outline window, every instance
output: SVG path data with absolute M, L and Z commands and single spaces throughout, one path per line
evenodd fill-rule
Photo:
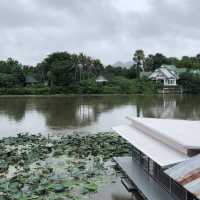
M 138 150 L 134 147 L 132 149 L 132 158 L 135 160 L 139 161 L 140 159 L 140 151 Z
M 144 154 L 140 151 L 134 147 L 132 149 L 132 158 L 137 161 L 137 163 L 143 167 L 144 169 L 144 170 L 148 171 L 149 166 L 148 162 L 149 164 L 149 158 Z
M 148 162 L 149 164 L 149 160 L 147 156 L 141 153 L 140 162 L 141 166 L 143 167 L 145 171 L 148 171 L 149 166 Z
M 154 174 L 154 163 L 150 158 L 149 160 L 149 173 L 152 177 Z

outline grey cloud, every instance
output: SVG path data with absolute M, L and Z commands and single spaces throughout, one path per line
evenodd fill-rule
M 198 53 L 200 45 L 198 38 L 200 33 L 200 12 L 198 12 L 200 5 L 200 0 L 191 0 L 151 0 L 145 1 L 147 9 L 129 9 L 117 7 L 118 0 L 20 0 L 16 0 L 11 3 L 7 0 L 0 0 L 0 60 L 12 56 L 27 64 L 35 64 L 48 54 L 55 51 L 83 52 L 93 57 L 100 58 L 106 64 L 114 62 L 118 60 L 130 60 L 134 50 L 138 48 L 143 48 L 148 53 L 162 52 L 170 56 L 179 56 L 187 54 L 189 55 Z M 140 4 L 140 0 L 123 0 L 127 2 L 126 8 L 135 7 Z

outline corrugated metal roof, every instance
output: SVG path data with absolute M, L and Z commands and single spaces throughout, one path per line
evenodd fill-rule
M 162 79 L 166 78 L 164 79 L 176 79 L 177 78 L 175 74 L 171 73 L 170 71 L 165 68 L 162 68 L 158 69 L 151 74 L 149 78 L 152 79 L 156 79 L 154 78 L 161 79 L 162 77 Z
M 152 79 L 158 78 L 162 76 L 164 77 L 162 78 L 173 79 L 178 79 L 179 77 L 176 71 L 177 70 L 172 70 L 176 68 L 176 67 L 172 65 L 173 66 L 169 65 L 170 66 L 166 65 L 162 65 L 161 67 L 157 69 L 151 74 L 149 78 Z
M 173 167 L 165 171 L 166 175 L 167 174 L 173 179 L 181 185 L 187 190 L 193 194 L 197 197 L 200 198 L 200 155 L 198 155 L 194 157 L 181 163 L 176 165 Z
M 164 67 L 172 71 L 175 71 L 176 73 L 177 67 L 174 65 L 170 65 L 164 64 L 160 67 Z
M 173 78 L 177 78 L 175 73 L 173 73 L 173 71 L 168 70 L 170 69 L 164 68 L 160 68 L 160 69 L 162 72 L 168 79 Z

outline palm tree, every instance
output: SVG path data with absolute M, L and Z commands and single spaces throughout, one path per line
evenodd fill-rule
M 82 64 L 78 64 L 78 68 L 79 76 L 79 81 L 83 80 L 82 79 L 82 75 L 83 65 Z
M 144 65 L 145 55 L 143 50 L 136 50 L 133 57 L 133 61 L 135 61 L 136 65 L 136 73 L 138 79 L 140 76 L 140 71 L 144 71 Z
M 74 71 L 74 78 L 75 82 L 77 79 L 77 75 L 79 71 L 79 69 L 78 62 L 79 64 L 78 56 L 75 54 L 73 54 L 71 55 L 72 67 Z
M 82 74 L 87 76 L 85 77 L 84 75 L 83 79 L 89 79 L 90 77 L 89 75 L 92 67 L 92 63 L 93 65 L 91 57 L 87 56 L 86 56 L 82 53 L 80 53 L 78 57 L 79 59 L 79 63 L 82 64 L 83 67 L 82 68 L 83 70 L 81 71 L 85 72 Z

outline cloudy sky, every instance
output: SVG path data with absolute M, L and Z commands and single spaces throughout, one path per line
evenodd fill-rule
M 101 59 L 104 64 L 111 64 L 119 60 L 124 61 L 130 60 L 134 51 L 139 48 L 143 48 L 146 54 L 160 52 L 170 56 L 195 55 L 200 52 L 200 0 L 0 0 L 0 59 L 5 59 L 8 57 L 13 57 L 25 64 L 35 64 L 40 61 L 47 55 L 55 51 L 67 51 L 76 53 L 82 52 L 93 57 Z

